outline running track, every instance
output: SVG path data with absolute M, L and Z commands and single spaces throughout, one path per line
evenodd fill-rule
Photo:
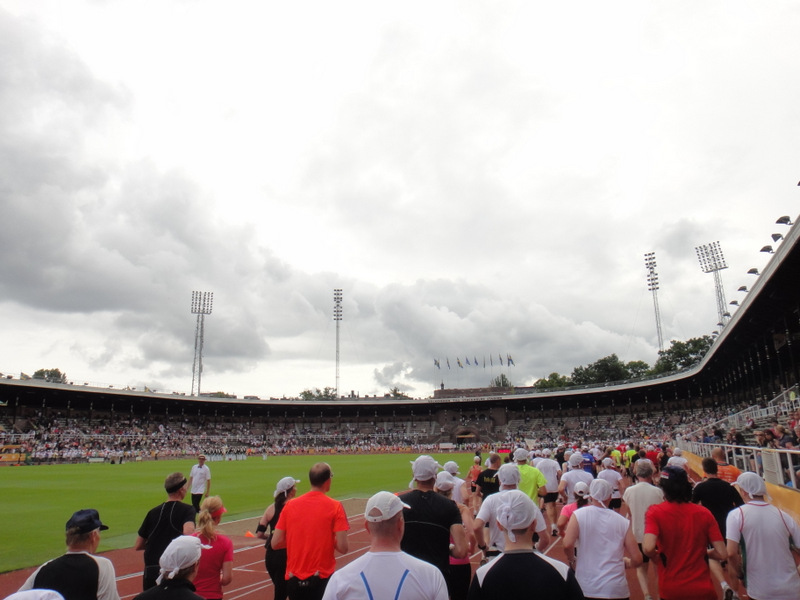
M 264 540 L 246 536 L 246 532 L 255 530 L 258 518 L 252 518 L 246 520 L 222 524 L 221 529 L 234 542 L 234 574 L 232 583 L 223 589 L 225 600 L 273 600 L 273 586 L 264 564 Z M 102 553 L 114 563 L 117 576 L 117 586 L 122 600 L 130 600 L 141 591 L 142 553 L 129 548 Z M 345 501 L 351 529 L 348 535 L 349 553 L 337 557 L 337 567 L 343 566 L 366 552 L 370 540 L 364 527 L 363 508 L 365 501 Z M 32 568 L 0 574 L 0 598 L 4 598 L 18 589 L 34 569 Z M 643 600 L 634 570 L 627 570 L 631 600 Z M 545 551 L 547 555 L 566 562 L 561 540 L 553 540 Z M 478 553 L 472 557 L 473 569 L 477 567 L 481 557 Z

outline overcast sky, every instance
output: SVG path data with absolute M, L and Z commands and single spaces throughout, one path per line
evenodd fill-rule
M 340 391 L 380 395 L 395 386 L 415 396 L 430 396 L 434 388 L 483 386 L 502 372 L 517 386 L 616 353 L 622 360 L 656 361 L 658 346 L 652 297 L 647 288 L 643 253 L 656 252 L 663 332 L 667 341 L 709 334 L 717 325 L 713 276 L 700 271 L 694 247 L 719 240 L 730 268 L 721 272 L 728 300 L 742 299 L 737 287 L 752 284 L 751 267 L 763 268 L 770 256 L 759 251 L 781 227 L 774 220 L 800 207 L 800 5 L 795 2 L 364 2 L 0 0 L 0 372 L 15 374 L 59 367 L 74 382 L 190 392 L 195 329 L 190 303 L 192 290 L 214 292 L 213 314 L 206 318 L 203 391 L 279 397 L 335 384 L 336 328 L 333 319 L 333 288 L 343 289 Z M 516 365 L 498 365 L 510 353 Z

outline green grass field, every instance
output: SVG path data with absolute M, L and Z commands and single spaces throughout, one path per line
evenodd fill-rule
M 5 543 L 0 546 L 0 572 L 37 565 L 64 552 L 64 525 L 74 511 L 85 508 L 96 508 L 110 529 L 103 533 L 100 551 L 131 547 L 146 512 L 166 499 L 162 482 L 170 472 L 180 471 L 188 476 L 194 459 L 115 464 L 54 465 L 0 468 L 0 511 L 5 517 L 3 537 Z M 275 485 L 281 477 L 292 476 L 299 480 L 298 493 L 308 491 L 307 471 L 316 461 L 325 460 L 330 464 L 334 473 L 331 495 L 339 499 L 369 496 L 380 490 L 398 491 L 405 489 L 412 477 L 410 463 L 417 455 L 336 455 L 319 456 L 277 456 L 264 460 L 259 456 L 243 461 L 207 463 L 212 472 L 212 495 L 220 495 L 228 510 L 226 521 L 259 516 L 271 502 Z M 457 460 L 463 476 L 471 465 L 472 454 L 434 454 L 441 464 L 448 460 Z

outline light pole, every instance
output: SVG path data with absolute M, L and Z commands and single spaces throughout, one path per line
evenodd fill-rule
M 336 356 L 335 389 L 335 394 L 337 401 L 339 398 L 340 362 L 340 325 L 343 316 L 342 303 L 342 289 L 336 288 L 334 291 L 334 308 L 333 312 L 336 325 Z
M 695 248 L 701 269 L 705 273 L 713 273 L 714 277 L 719 326 L 723 326 L 727 323 L 726 318 L 726 301 L 720 271 L 728 267 L 718 241 L 703 245 Z
M 191 314 L 197 314 L 193 367 L 193 371 L 191 396 L 200 396 L 201 379 L 203 369 L 202 364 L 202 360 L 204 340 L 204 316 L 212 313 L 213 297 L 213 292 L 206 292 L 192 291 Z M 195 381 L 196 383 L 196 394 L 195 391 Z
M 654 252 L 649 252 L 644 255 L 645 259 L 645 264 L 647 271 L 648 290 L 652 292 L 655 314 L 659 352 L 663 352 L 663 336 L 661 323 L 660 312 L 657 295 L 657 291 L 659 288 L 658 279 L 658 275 L 656 271 L 656 261 Z

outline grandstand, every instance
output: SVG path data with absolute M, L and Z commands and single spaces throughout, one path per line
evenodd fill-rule
M 427 399 L 345 397 L 338 400 L 199 398 L 126 389 L 100 389 L 86 386 L 11 379 L 0 379 L 0 439 L 4 444 L 27 443 L 45 460 L 82 459 L 92 455 L 148 458 L 157 455 L 178 455 L 212 447 L 246 449 L 252 452 L 292 452 L 311 447 L 352 451 L 412 451 L 444 445 L 480 447 L 538 439 L 543 445 L 578 439 L 607 440 L 646 439 L 696 444 L 696 451 L 703 453 L 701 430 L 735 427 L 750 432 L 761 422 L 785 418 L 797 409 L 797 384 L 800 379 L 800 287 L 796 282 L 800 266 L 800 229 L 793 226 L 703 360 L 692 368 L 655 378 L 545 391 L 531 389 L 437 390 Z M 769 475 L 779 484 L 796 482 L 786 470 Z

